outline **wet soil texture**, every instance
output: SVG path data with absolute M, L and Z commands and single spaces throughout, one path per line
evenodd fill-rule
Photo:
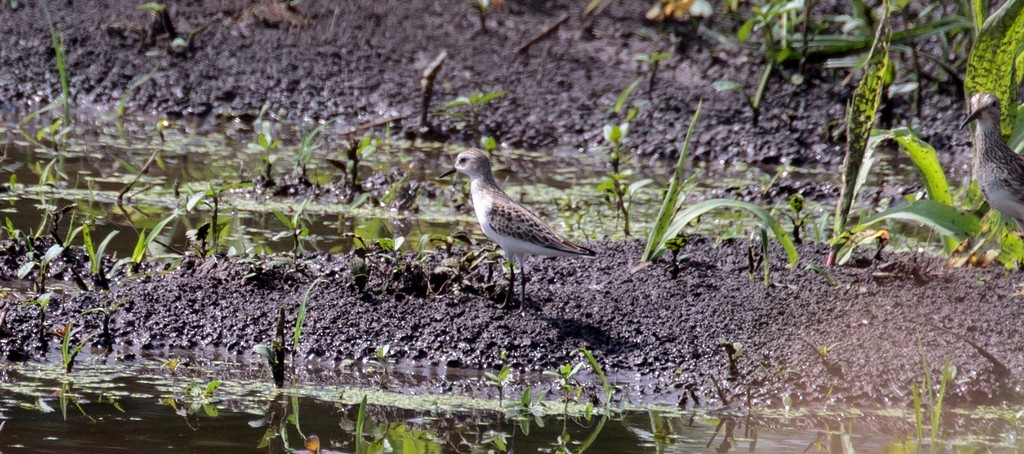
M 583 18 L 580 1 L 510 1 L 488 13 L 483 31 L 475 8 L 448 0 L 362 0 L 341 2 L 303 2 L 295 11 L 258 2 L 168 2 L 170 27 L 181 40 L 174 42 L 163 21 L 154 22 L 151 11 L 138 10 L 136 1 L 52 2 L 52 16 L 66 43 L 73 104 L 111 112 L 132 82 L 157 67 L 154 77 L 138 88 L 128 103 L 129 113 L 195 117 L 253 116 L 266 106 L 267 116 L 293 121 L 336 118 L 341 129 L 384 119 L 409 116 L 392 131 L 417 132 L 421 107 L 421 75 L 441 51 L 449 53 L 436 81 L 433 110 L 463 94 L 508 90 L 508 94 L 488 104 L 480 113 L 479 134 L 491 134 L 504 144 L 531 149 L 588 149 L 601 143 L 602 126 L 622 119 L 610 111 L 620 92 L 647 71 L 636 55 L 672 51 L 675 56 L 662 62 L 653 89 L 645 80 L 633 94 L 632 101 L 646 102 L 631 126 L 627 145 L 645 154 L 676 155 L 698 101 L 704 100 L 703 117 L 692 154 L 701 160 L 741 161 L 753 164 L 834 165 L 842 161 L 845 105 L 854 87 L 847 70 L 824 70 L 819 63 L 805 66 L 800 85 L 790 82 L 800 68 L 782 66 L 771 79 L 757 119 L 747 104 L 763 70 L 763 56 L 753 48 L 718 41 L 692 24 L 659 24 L 643 18 L 651 1 L 610 1 L 595 14 Z M 19 10 L 0 9 L 0 115 L 15 116 L 46 104 L 60 95 L 47 20 L 37 2 L 21 2 Z M 919 115 L 912 113 L 910 93 L 887 98 L 879 127 L 912 125 L 944 156 L 968 155 L 967 135 L 955 130 L 964 110 L 957 82 L 926 57 L 912 65 L 907 52 L 892 55 L 903 68 L 921 66 L 922 90 Z M 440 136 L 476 144 L 476 128 L 454 118 L 432 117 Z M 739 25 L 739 19 L 719 18 L 705 23 L 706 29 L 730 35 Z M 846 14 L 847 2 L 816 2 L 816 14 Z M 738 81 L 746 91 L 715 91 L 715 81 Z M 523 47 L 562 18 L 566 20 L 545 38 Z M 938 52 L 927 39 L 916 44 L 919 53 Z M 932 12 L 937 17 L 956 9 L 953 1 Z
M 262 368 L 252 346 L 271 342 L 279 308 L 285 305 L 288 345 L 301 296 L 316 278 L 322 279 L 310 293 L 299 357 L 329 364 L 372 359 L 378 346 L 391 345 L 390 357 L 406 367 L 443 371 L 449 368 L 499 368 L 503 351 L 516 371 L 551 370 L 564 363 L 583 360 L 576 349 L 587 348 L 631 395 L 630 399 L 779 407 L 787 399 L 800 406 L 837 402 L 873 406 L 908 405 L 912 387 L 928 371 L 936 379 L 945 360 L 959 369 L 946 400 L 952 403 L 996 403 L 1020 397 L 1019 378 L 1024 369 L 1024 317 L 1018 280 L 999 269 L 945 269 L 933 258 L 884 254 L 876 263 L 861 257 L 857 265 L 832 269 L 828 276 L 804 267 L 827 252 L 824 247 L 803 247 L 801 263 L 790 269 L 781 250 L 771 261 L 770 283 L 765 285 L 762 267 L 749 273 L 748 242 L 727 241 L 715 248 L 708 239 L 695 238 L 676 268 L 665 258 L 632 274 L 628 272 L 644 248 L 640 241 L 591 243 L 600 256 L 595 259 L 533 259 L 525 309 L 503 308 L 500 267 L 489 265 L 458 271 L 467 256 L 440 252 L 421 258 L 373 251 L 364 257 L 321 254 L 296 258 L 185 258 L 176 269 L 121 281 L 110 294 L 86 292 L 56 299 L 47 310 L 47 329 L 72 321 L 86 333 L 100 332 L 102 315 L 81 313 L 106 301 L 125 301 L 109 323 L 115 357 L 133 358 L 140 352 L 162 357 L 184 349 L 194 358 L 216 354 L 252 359 L 253 371 Z M 7 336 L 0 345 L 9 359 L 39 358 L 36 308 L 10 304 L 7 309 Z M 473 393 L 494 391 L 489 385 L 474 380 Z M 338 370 L 326 375 L 340 377 L 352 373 Z

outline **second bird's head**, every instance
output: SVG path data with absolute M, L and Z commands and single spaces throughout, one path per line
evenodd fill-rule
M 977 120 L 987 122 L 993 125 L 998 125 L 1000 118 L 1000 103 L 998 98 L 994 95 L 990 93 L 979 93 L 972 96 L 969 103 L 969 115 L 960 126 L 961 130 L 972 121 Z
M 486 153 L 480 150 L 472 149 L 460 153 L 456 158 L 454 166 L 439 177 L 442 178 L 457 172 L 461 173 L 471 178 L 475 178 L 490 173 L 490 164 L 489 159 Z

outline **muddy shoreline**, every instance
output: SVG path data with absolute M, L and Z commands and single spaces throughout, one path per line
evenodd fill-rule
M 815 63 L 804 68 L 804 82 L 797 86 L 778 75 L 770 80 L 762 110 L 756 117 L 739 91 L 716 92 L 714 82 L 729 78 L 753 91 L 763 67 L 757 52 L 717 41 L 695 27 L 660 24 L 643 19 L 649 2 L 612 2 L 597 15 L 581 18 L 576 1 L 508 2 L 506 9 L 489 14 L 487 33 L 480 30 L 477 15 L 471 8 L 451 8 L 449 0 L 362 1 L 339 4 L 305 2 L 294 12 L 301 21 L 254 12 L 251 2 L 171 2 L 170 17 L 179 34 L 197 32 L 186 49 L 176 51 L 167 35 L 149 37 L 150 12 L 135 10 L 136 3 L 117 0 L 102 2 L 58 2 L 52 5 L 54 21 L 66 40 L 73 105 L 111 112 L 133 80 L 158 67 L 153 78 L 140 86 L 127 103 L 128 114 L 217 119 L 254 116 L 265 106 L 269 118 L 296 123 L 309 119 L 337 118 L 337 130 L 394 117 L 409 117 L 393 124 L 392 133 L 408 135 L 418 132 L 421 96 L 420 79 L 423 69 L 442 50 L 450 55 L 437 80 L 434 107 L 471 92 L 509 91 L 481 111 L 479 130 L 506 145 L 536 150 L 564 147 L 586 151 L 602 145 L 601 127 L 620 120 L 610 110 L 619 93 L 646 70 L 633 57 L 656 51 L 675 51 L 675 57 L 662 62 L 653 93 L 644 82 L 631 99 L 644 104 L 631 127 L 627 143 L 637 153 L 675 156 L 697 103 L 703 99 L 703 122 L 691 154 L 701 160 L 740 161 L 756 165 L 834 166 L 842 161 L 845 140 L 838 134 L 853 85 L 845 82 L 847 70 L 825 70 Z M 18 10 L 0 9 L 0 66 L 9 69 L 0 74 L 0 115 L 16 119 L 60 96 L 46 19 L 36 2 L 26 2 Z M 970 138 L 952 127 L 962 119 L 963 102 L 950 78 L 925 59 L 920 112 L 914 114 L 908 94 L 886 100 L 879 127 L 912 126 L 963 172 Z M 435 138 L 476 144 L 476 137 L 462 120 L 434 116 Z M 515 51 L 565 13 L 570 18 L 550 36 L 520 53 Z M 738 27 L 726 18 L 705 25 L 722 30 Z M 842 11 L 842 5 L 823 1 L 817 11 Z M 927 40 L 919 45 L 918 53 L 936 52 Z M 783 68 L 779 74 L 792 74 L 796 68 Z M 905 53 L 893 55 L 904 65 Z
M 317 373 L 300 368 L 301 379 L 334 382 L 374 382 L 374 375 L 351 374 L 341 365 L 366 363 L 380 345 L 391 345 L 391 358 L 408 370 L 497 369 L 504 350 L 513 369 L 526 375 L 580 360 L 577 348 L 590 349 L 613 377 L 634 377 L 623 384 L 645 399 L 719 405 L 781 406 L 787 398 L 800 407 L 834 403 L 869 406 L 908 405 L 911 386 L 922 379 L 924 355 L 934 375 L 947 360 L 960 371 L 946 398 L 953 404 L 993 404 L 1020 397 L 1024 319 L 1018 281 L 1001 269 L 944 269 L 938 259 L 909 254 L 885 255 L 876 264 L 863 257 L 859 265 L 830 269 L 831 279 L 803 267 L 824 256 L 824 246 L 803 246 L 801 262 L 790 270 L 780 250 L 772 258 L 771 285 L 764 286 L 760 269 L 748 275 L 747 242 L 730 240 L 716 247 L 707 238 L 696 238 L 675 270 L 666 258 L 632 275 L 628 271 L 642 251 L 642 241 L 592 242 L 599 259 L 533 259 L 527 308 L 521 313 L 502 307 L 499 267 L 490 278 L 485 264 L 462 276 L 441 269 L 463 255 L 438 252 L 425 258 L 381 252 L 370 253 L 361 266 L 355 255 L 312 254 L 286 260 L 279 257 L 185 259 L 170 271 L 155 271 L 118 282 L 109 294 L 76 291 L 49 304 L 46 328 L 74 321 L 84 335 L 101 331 L 100 315 L 80 315 L 105 301 L 126 301 L 110 320 L 113 355 L 131 361 L 141 351 L 151 358 L 188 350 L 196 361 L 209 361 L 211 353 L 247 358 L 255 369 L 236 373 L 266 375 L 251 347 L 270 342 L 279 308 L 285 306 L 289 337 L 302 295 L 315 278 L 323 279 L 310 294 L 300 353 Z M 0 343 L 7 360 L 40 360 L 37 311 L 9 298 L 8 335 Z M 424 381 L 436 389 L 461 389 L 474 394 L 494 391 L 483 382 L 437 377 Z M 741 352 L 730 362 L 726 344 Z M 361 289 L 355 275 L 366 273 L 367 283 Z

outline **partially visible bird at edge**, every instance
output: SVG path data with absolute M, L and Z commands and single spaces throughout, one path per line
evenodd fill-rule
M 973 121 L 978 121 L 974 133 L 974 146 L 976 151 L 975 170 L 975 180 L 988 202 L 989 206 L 1002 214 L 1015 220 L 1019 229 L 1024 229 L 1024 158 L 1009 148 L 1001 135 L 1000 122 L 1001 111 L 999 99 L 991 93 L 980 93 L 973 95 L 969 102 L 969 115 L 961 125 L 961 129 Z

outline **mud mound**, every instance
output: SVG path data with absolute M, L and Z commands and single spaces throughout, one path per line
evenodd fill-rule
M 909 255 L 885 256 L 880 263 L 834 269 L 829 277 L 799 266 L 788 270 L 782 253 L 772 258 L 771 284 L 764 286 L 761 268 L 748 274 L 748 242 L 727 241 L 716 247 L 707 239 L 694 239 L 677 268 L 664 259 L 631 275 L 628 271 L 643 249 L 640 242 L 602 242 L 589 245 L 601 254 L 597 259 L 533 259 L 526 307 L 521 313 L 502 307 L 501 268 L 487 264 L 453 275 L 464 255 L 459 251 L 422 258 L 376 253 L 360 256 L 309 255 L 296 258 L 187 258 L 172 271 L 123 280 L 108 294 L 81 292 L 49 305 L 47 327 L 73 320 L 88 333 L 100 331 L 100 315 L 80 315 L 105 300 L 126 302 L 109 323 L 114 352 L 192 350 L 198 355 L 251 355 L 252 345 L 269 342 L 280 306 L 285 305 L 290 327 L 302 294 L 316 277 L 323 279 L 311 293 L 301 355 L 327 362 L 371 358 L 377 346 L 390 343 L 393 358 L 416 367 L 497 368 L 502 350 L 516 370 L 548 370 L 574 359 L 574 350 L 583 346 L 593 352 L 613 376 L 649 384 L 635 391 L 659 400 L 680 399 L 779 406 L 787 396 L 800 405 L 840 401 L 868 406 L 908 403 L 911 385 L 924 374 L 923 356 L 934 374 L 946 359 L 960 370 L 949 398 L 958 403 L 992 403 L 1018 394 L 1015 379 L 1024 368 L 1019 352 L 1024 338 L 1024 311 L 1016 282 L 999 270 L 946 270 L 934 259 Z M 9 358 L 40 357 L 34 332 L 37 322 L 35 308 L 12 306 L 5 325 L 14 332 L 1 344 Z M 825 248 L 803 246 L 803 262 L 824 256 Z

